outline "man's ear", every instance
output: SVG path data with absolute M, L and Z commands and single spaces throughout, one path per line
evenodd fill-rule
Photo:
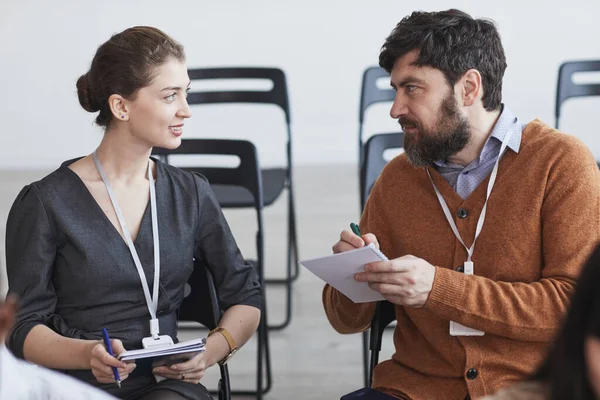
M 483 97 L 483 93 L 482 78 L 480 73 L 475 69 L 469 69 L 463 76 L 459 81 L 460 86 L 460 90 L 462 101 L 465 106 L 472 106 Z

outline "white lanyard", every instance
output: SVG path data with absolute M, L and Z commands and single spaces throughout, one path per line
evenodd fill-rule
M 467 259 L 464 264 L 464 273 L 470 275 L 474 274 L 474 267 L 471 258 L 473 254 L 476 240 L 481 232 L 485 219 L 488 201 L 497 176 L 499 163 L 513 134 L 516 129 L 516 123 L 515 126 L 507 132 L 502 144 L 488 183 L 486 199 L 477 224 L 475 236 L 472 244 L 470 248 L 467 247 L 462 239 L 445 200 L 436 186 L 427 167 L 426 170 L 437 196 L 440 204 L 449 223 L 456 237 L 466 250 L 467 252 Z
M 106 187 L 109 196 L 121 227 L 141 281 L 146 301 L 151 318 L 150 323 L 150 331 L 153 338 L 157 340 L 159 332 L 159 324 L 156 314 L 158 306 L 158 294 L 160 274 L 160 256 L 157 215 L 155 186 L 152 174 L 151 162 L 149 159 L 148 168 L 148 177 L 150 185 L 150 199 L 152 223 L 154 247 L 154 271 L 153 296 L 151 297 L 145 274 L 140 260 L 116 198 L 112 190 L 107 177 L 102 167 L 95 151 L 94 150 L 93 157 L 97 169 Z

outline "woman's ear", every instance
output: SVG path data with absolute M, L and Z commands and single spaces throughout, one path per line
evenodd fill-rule
M 129 107 L 128 102 L 122 95 L 114 94 L 109 97 L 108 102 L 111 111 L 113 115 L 116 120 L 127 121 L 129 120 Z

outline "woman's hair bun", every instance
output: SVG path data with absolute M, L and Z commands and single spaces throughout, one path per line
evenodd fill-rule
M 92 92 L 89 83 L 88 74 L 83 74 L 85 75 L 80 76 L 76 84 L 79 101 L 81 105 L 86 111 L 91 112 L 96 112 L 100 110 L 93 98 Z

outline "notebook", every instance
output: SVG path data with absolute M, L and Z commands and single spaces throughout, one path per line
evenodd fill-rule
M 368 302 L 385 300 L 381 294 L 371 289 L 366 282 L 356 282 L 353 275 L 359 272 L 364 272 L 364 266 L 369 263 L 388 260 L 386 256 L 377 249 L 374 244 L 370 244 L 361 248 L 327 256 L 298 262 L 318 277 L 342 293 L 356 303 Z
M 155 358 L 152 361 L 152 366 L 155 367 L 165 365 L 170 365 L 186 361 L 205 350 L 206 338 L 199 338 L 170 345 L 154 346 L 144 349 L 126 351 L 118 355 L 118 359 L 122 361 L 128 361 L 142 359 Z

